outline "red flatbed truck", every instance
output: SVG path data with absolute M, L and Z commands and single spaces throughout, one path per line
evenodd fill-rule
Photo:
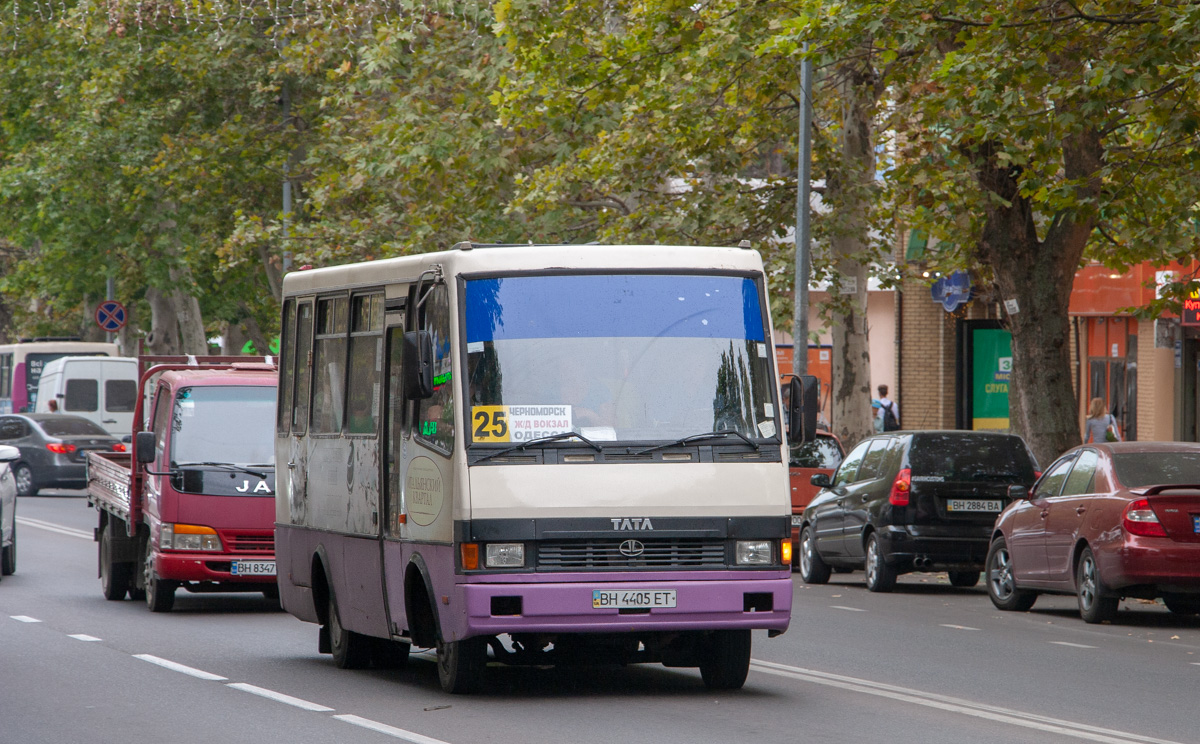
M 274 540 L 275 484 L 273 448 L 277 368 L 270 357 L 141 356 L 139 360 L 140 377 L 130 453 L 93 452 L 88 454 L 88 502 L 98 510 L 99 575 L 106 600 L 145 599 L 151 611 L 170 612 L 178 588 L 193 592 L 257 591 L 277 599 Z

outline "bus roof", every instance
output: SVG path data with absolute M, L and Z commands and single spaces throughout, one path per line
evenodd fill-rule
M 413 281 L 426 269 L 439 264 L 448 275 L 539 270 L 656 270 L 762 272 L 762 259 L 756 251 L 739 247 L 571 244 L 565 245 L 491 245 L 460 243 L 451 250 L 323 268 L 290 272 L 284 279 L 284 294 L 289 296 L 321 290 L 374 286 Z

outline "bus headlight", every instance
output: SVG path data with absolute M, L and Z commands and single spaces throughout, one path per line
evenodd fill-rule
M 769 565 L 773 564 L 771 540 L 753 540 L 751 541 L 737 541 L 736 548 L 736 565 Z
M 160 548 L 171 550 L 184 550 L 218 552 L 222 551 L 222 545 L 219 537 L 214 529 L 210 527 L 197 525 L 164 523 L 161 528 L 160 535 Z
M 486 568 L 518 568 L 524 566 L 524 545 L 520 543 L 492 543 L 486 545 Z

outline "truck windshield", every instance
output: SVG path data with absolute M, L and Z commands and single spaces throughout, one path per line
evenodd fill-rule
M 182 388 L 176 392 L 176 404 L 173 412 L 171 458 L 172 463 L 212 462 L 239 465 L 260 465 L 273 463 L 275 387 L 271 386 L 210 386 Z
M 515 443 L 574 430 L 593 441 L 663 441 L 714 431 L 732 431 L 758 441 L 778 436 L 770 360 L 772 355 L 758 285 L 752 278 L 726 275 L 596 274 L 567 274 L 476 279 L 465 281 L 465 314 L 471 443 Z

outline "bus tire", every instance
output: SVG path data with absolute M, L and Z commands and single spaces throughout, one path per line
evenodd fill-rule
M 132 575 L 132 566 L 128 563 L 120 563 L 114 562 L 112 557 L 113 553 L 111 531 L 114 526 L 114 521 L 107 521 L 101 530 L 98 553 L 99 571 L 103 594 L 106 599 L 112 601 L 123 601 L 131 585 Z
M 15 521 L 12 531 L 12 543 L 4 548 L 0 553 L 0 576 L 5 576 L 12 575 L 16 569 L 17 531 Z
M 482 674 L 486 665 L 487 649 L 486 637 L 480 636 L 457 641 L 439 641 L 437 648 L 437 660 L 439 683 L 444 691 L 451 694 L 469 694 L 479 689 L 482 681 Z
M 336 667 L 343 669 L 361 669 L 369 664 L 371 656 L 371 638 L 345 629 L 341 623 L 334 594 L 331 589 L 328 594 L 328 621 L 327 625 L 331 651 Z
M 737 690 L 742 688 L 748 674 L 752 644 L 751 631 L 747 629 L 713 631 L 702 648 L 699 667 L 702 678 L 707 688 L 714 690 Z

